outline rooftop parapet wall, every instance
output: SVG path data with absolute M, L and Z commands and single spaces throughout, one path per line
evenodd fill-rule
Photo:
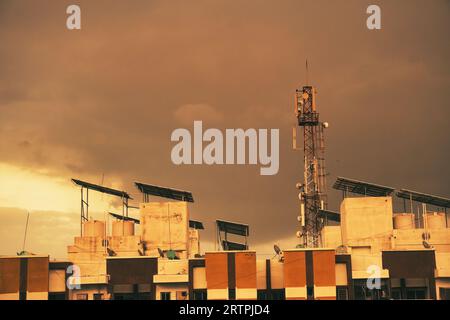
M 402 229 L 394 230 L 393 234 L 394 238 L 392 242 L 392 249 L 403 250 L 420 249 L 424 249 L 423 243 L 424 239 L 424 235 L 427 234 L 429 238 L 426 242 L 431 246 L 438 252 L 450 252 L 450 228 L 432 229 L 427 229 L 419 228 L 421 229 L 400 230 Z
M 340 209 L 341 215 L 341 224 L 343 245 L 350 246 L 377 246 L 382 248 L 390 246 L 390 240 L 393 230 L 393 218 L 392 197 L 361 197 L 359 198 L 346 198 L 342 201 Z

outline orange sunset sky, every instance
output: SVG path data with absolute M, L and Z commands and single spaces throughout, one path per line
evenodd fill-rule
M 250 224 L 250 243 L 264 254 L 271 254 L 273 242 L 286 246 L 294 244 L 299 202 L 294 184 L 302 179 L 302 153 L 292 150 L 291 129 L 295 122 L 293 99 L 295 89 L 305 84 L 305 59 L 310 63 L 309 80 L 319 90 L 317 103 L 322 119 L 331 123 L 326 132 L 326 165 L 329 173 L 330 209 L 338 211 L 341 194 L 330 188 L 337 175 L 450 197 L 449 103 L 450 99 L 450 2 L 445 0 L 423 1 L 407 0 L 375 1 L 382 8 L 382 30 L 370 32 L 366 27 L 366 7 L 374 1 L 355 0 L 342 1 L 260 0 L 234 1 L 45 1 L 1 0 L 0 9 L 0 254 L 13 254 L 21 250 L 27 211 L 31 211 L 26 250 L 36 253 L 48 253 L 55 258 L 65 258 L 67 246 L 79 232 L 80 191 L 69 180 L 75 178 L 100 183 L 128 191 L 139 202 L 140 196 L 132 182 L 139 181 L 193 191 L 196 202 L 190 206 L 192 218 L 204 222 L 206 229 L 202 234 L 206 249 L 214 239 L 214 220 L 220 218 Z M 170 159 L 172 131 L 177 128 L 192 129 L 193 120 L 203 120 L 204 128 L 280 128 L 280 170 L 276 176 L 259 176 L 259 166 L 175 166 Z M 116 202 L 109 196 L 97 194 L 91 198 L 93 217 L 102 220 L 106 211 L 118 211 Z M 66 7 L 75 2 L 82 9 L 82 30 L 66 30 Z

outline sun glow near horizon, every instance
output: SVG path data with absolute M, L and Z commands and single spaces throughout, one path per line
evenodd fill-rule
M 21 208 L 30 211 L 48 211 L 71 212 L 78 212 L 80 209 L 80 192 L 78 187 L 75 187 L 71 180 L 67 177 L 53 176 L 43 171 L 31 170 L 4 163 L 0 163 L 0 207 L 12 207 Z M 91 213 L 100 212 L 105 212 L 111 210 L 115 210 L 111 197 L 105 196 L 97 192 L 93 192 L 89 194 L 89 209 Z

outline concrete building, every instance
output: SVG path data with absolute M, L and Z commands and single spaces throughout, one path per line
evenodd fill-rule
M 68 262 L 50 261 L 48 256 L 22 256 L 0 257 L 0 299 L 72 299 L 77 300 L 120 299 L 168 300 L 205 299 L 254 300 L 259 299 L 294 300 L 398 299 L 450 299 L 450 231 L 444 213 L 425 210 L 421 215 L 406 213 L 394 213 L 392 196 L 365 196 L 361 197 L 345 197 L 341 204 L 336 225 L 325 225 L 322 231 L 322 248 L 296 248 L 284 250 L 271 259 L 259 259 L 256 251 L 248 250 L 213 251 L 201 254 L 199 233 L 201 223 L 191 221 L 187 201 L 150 201 L 146 199 L 139 205 L 140 221 L 123 216 L 121 220 L 109 221 L 87 220 L 82 223 L 83 231 L 68 248 Z M 139 235 L 134 233 L 137 221 L 141 223 Z
M 50 261 L 49 256 L 33 255 L 20 256 L 0 256 L 0 300 L 64 300 L 69 298 L 69 291 L 66 285 L 68 278 L 66 270 L 72 263 L 65 261 Z
M 417 220 L 414 214 L 408 213 L 393 213 L 392 197 L 359 197 L 355 198 L 346 198 L 342 201 L 340 209 L 341 219 L 339 226 L 325 226 L 323 232 L 324 246 L 336 248 L 338 252 L 345 252 L 351 256 L 352 275 L 355 299 L 389 297 L 397 299 L 436 299 L 447 298 L 450 291 L 450 230 L 447 225 L 444 213 L 425 212 Z M 381 280 L 381 290 L 368 290 L 366 285 L 368 277 L 376 274 Z

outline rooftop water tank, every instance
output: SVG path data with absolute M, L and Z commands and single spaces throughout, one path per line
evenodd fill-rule
M 105 222 L 103 221 L 95 220 L 91 220 L 83 223 L 83 236 L 88 237 L 104 237 L 105 235 Z
M 112 222 L 112 236 L 132 236 L 135 234 L 134 229 L 134 221 L 129 221 L 117 220 Z
M 427 219 L 427 225 L 429 229 L 441 229 L 446 228 L 446 222 L 445 218 L 446 218 L 444 213 L 439 213 L 435 212 L 433 213 L 427 213 L 426 217 Z
M 414 214 L 408 213 L 401 213 L 403 214 L 398 214 L 394 215 L 394 228 L 402 230 L 413 229 L 415 228 L 415 218 Z

